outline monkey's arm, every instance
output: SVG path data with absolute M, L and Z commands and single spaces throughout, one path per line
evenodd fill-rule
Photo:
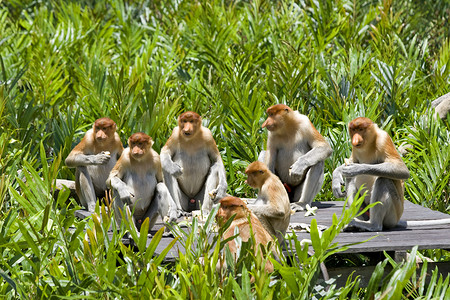
M 104 151 L 102 152 L 97 154 L 87 155 L 83 154 L 83 153 L 71 152 L 65 161 L 66 165 L 71 168 L 82 166 L 95 165 L 102 165 L 107 164 L 111 157 L 111 155 L 109 152 Z
M 361 164 L 357 163 L 353 164 L 350 164 L 346 166 L 342 166 L 341 172 L 343 177 L 354 177 L 358 175 L 369 175 L 387 178 L 397 180 L 405 180 L 409 178 L 410 174 L 408 169 L 403 162 L 384 162 L 377 164 Z
M 247 205 L 247 206 L 251 211 L 257 215 L 258 215 L 271 218 L 284 218 L 285 216 L 285 211 L 283 210 L 278 209 L 278 207 L 274 207 L 273 205 L 269 204 L 264 204 L 260 205 L 254 204 L 256 205 Z
M 313 148 L 304 155 L 299 157 L 295 163 L 290 167 L 290 175 L 302 177 L 304 176 L 308 168 L 315 165 L 321 161 L 323 161 L 327 158 L 332 154 L 332 148 L 326 143 L 319 146 Z
M 117 191 L 121 200 L 126 203 L 130 203 L 130 197 L 132 196 L 125 182 L 121 181 L 124 174 L 124 171 L 122 165 L 122 158 L 120 158 L 116 165 L 110 173 L 110 174 L 106 182 L 107 186 L 112 189 L 116 191 Z
M 277 151 L 278 151 L 276 147 L 272 145 L 271 140 L 272 139 L 268 139 L 267 144 L 267 151 L 265 151 L 264 160 L 263 162 L 266 164 L 268 169 L 273 173 L 275 173 L 275 167 L 277 155 Z
M 346 164 L 343 165 L 338 167 L 333 171 L 332 178 L 332 187 L 333 195 L 337 198 L 343 198 L 347 196 L 347 192 L 346 190 L 342 191 L 342 186 L 345 186 L 345 181 L 342 174 L 342 169 L 345 165 Z
M 173 162 L 172 157 L 174 155 L 174 151 L 172 150 L 173 140 L 177 139 L 172 136 L 169 139 L 166 144 L 161 150 L 161 152 L 160 157 L 163 170 L 170 174 L 171 175 L 177 177 L 181 176 L 183 172 L 181 166 Z
M 222 158 L 215 143 L 214 141 L 214 144 L 210 146 L 211 151 L 210 155 L 210 159 L 212 163 L 211 170 L 211 174 L 213 170 L 217 171 L 218 177 L 218 184 L 217 188 L 213 191 L 206 191 L 209 192 L 207 193 L 212 192 L 216 194 L 216 198 L 214 199 L 220 199 L 226 196 L 227 184 L 226 173 Z

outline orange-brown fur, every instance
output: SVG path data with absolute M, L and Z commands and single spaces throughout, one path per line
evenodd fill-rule
M 248 176 L 246 182 L 248 184 L 252 187 L 258 189 L 258 196 L 256 201 L 253 205 L 248 205 L 249 209 L 254 212 L 263 225 L 270 234 L 277 237 L 280 242 L 283 241 L 290 219 L 291 212 L 289 202 L 289 198 L 285 189 L 278 177 L 271 172 L 264 163 L 257 161 L 250 164 L 245 171 Z
M 325 138 L 318 132 L 307 116 L 292 110 L 289 106 L 282 104 L 270 106 L 267 110 L 268 117 L 262 125 L 262 128 L 268 128 L 267 151 L 261 153 L 259 160 L 265 162 L 269 170 L 280 178 L 283 183 L 287 185 L 292 192 L 290 202 L 293 202 L 292 207 L 296 211 L 305 209 L 306 205 L 311 203 L 316 195 L 320 190 L 324 177 L 324 160 L 331 155 L 332 150 Z
M 249 210 L 244 202 L 240 198 L 228 196 L 220 199 L 220 207 L 216 216 L 216 221 L 221 228 L 233 215 L 235 216 L 229 227 L 223 235 L 223 239 L 227 239 L 235 235 L 235 228 L 239 227 L 239 235 L 243 242 L 247 242 L 251 236 L 250 225 L 255 241 L 254 250 L 255 256 L 258 252 L 261 256 L 260 244 L 267 246 L 269 242 L 273 240 L 269 233 L 268 233 L 256 216 Z M 232 254 L 236 255 L 237 251 L 234 239 L 227 243 Z M 265 270 L 268 272 L 273 272 L 273 264 L 268 260 L 265 266 Z
M 130 215 L 133 211 L 133 222 L 138 230 L 141 223 L 148 216 L 151 230 L 159 214 L 162 218 L 168 214 L 170 205 L 174 207 L 173 201 L 166 187 L 163 182 L 163 175 L 159 156 L 157 152 L 152 149 L 153 142 L 150 136 L 142 132 L 138 132 L 130 136 L 128 140 L 129 147 L 124 150 L 121 156 L 111 172 L 107 181 L 108 185 L 113 189 L 114 199 L 114 207 L 117 224 L 120 225 L 122 214 L 121 216 L 120 211 L 125 213 L 124 204 L 128 204 L 127 210 Z
M 93 211 L 95 207 L 96 197 L 105 195 L 106 187 L 106 180 L 110 172 L 123 150 L 122 144 L 116 130 L 116 123 L 112 120 L 108 118 L 100 118 L 94 122 L 93 128 L 87 131 L 80 143 L 76 145 L 65 160 L 67 166 L 76 168 L 76 178 L 75 183 L 76 187 L 76 191 L 82 205 L 86 207 L 89 211 Z
M 370 216 L 368 221 L 355 220 L 349 225 L 364 230 L 375 231 L 395 226 L 401 218 L 403 212 L 404 190 L 404 182 L 409 176 L 409 172 L 396 149 L 392 140 L 388 134 L 382 130 L 368 118 L 359 117 L 349 123 L 349 132 L 352 144 L 352 153 L 347 165 L 339 166 L 333 173 L 333 193 L 338 197 L 349 196 L 351 201 L 359 188 L 364 184 L 364 191 L 368 193 L 365 199 L 366 204 L 373 203 L 380 200 L 382 203 L 370 209 Z M 346 186 L 348 193 L 340 191 L 340 186 L 345 182 L 341 181 L 343 177 L 348 179 Z
M 227 186 L 225 170 L 219 151 L 210 130 L 202 125 L 202 119 L 197 113 L 189 111 L 180 115 L 178 119 L 178 127 L 175 127 L 172 134 L 161 151 L 161 158 L 165 179 L 171 194 L 180 212 L 190 212 L 199 208 L 199 202 L 202 203 L 201 209 L 206 212 L 210 212 L 213 202 L 209 195 L 212 194 L 216 195 L 215 202 L 225 196 Z

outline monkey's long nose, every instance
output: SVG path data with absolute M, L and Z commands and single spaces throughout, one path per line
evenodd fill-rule
M 363 140 L 361 136 L 357 134 L 355 134 L 352 139 L 352 144 L 354 147 L 358 147 L 362 145 L 363 144 Z

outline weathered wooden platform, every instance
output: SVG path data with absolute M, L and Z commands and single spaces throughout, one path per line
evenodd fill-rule
M 351 246 L 341 253 L 354 253 L 388 251 L 402 251 L 411 250 L 414 246 L 418 246 L 419 250 L 428 249 L 450 249 L 450 224 L 405 228 L 399 227 L 389 230 L 378 232 L 341 232 L 336 239 L 335 242 L 342 246 L 366 240 L 374 236 L 371 240 L 361 244 Z M 305 212 L 298 212 L 291 216 L 291 223 L 304 223 L 309 224 L 314 217 L 317 221 L 318 225 L 329 226 L 332 224 L 332 217 L 334 213 L 338 218 L 342 212 L 344 201 L 330 201 L 328 202 L 313 202 L 312 206 L 318 207 L 315 216 L 305 216 Z M 421 220 L 430 220 L 449 219 L 450 215 L 439 212 L 405 201 L 405 208 L 402 221 Z M 165 249 L 173 239 L 173 237 L 163 237 L 156 251 L 158 253 Z M 172 251 L 167 254 L 168 259 L 177 257 L 178 250 L 184 251 L 184 249 L 179 249 L 180 245 L 177 243 Z M 310 234 L 307 232 L 295 232 L 299 239 L 310 239 Z M 86 211 L 77 211 L 76 215 L 81 218 L 85 218 L 91 214 Z M 151 232 L 153 234 L 163 226 L 160 219 L 156 224 Z
M 417 245 L 419 249 L 450 249 L 450 224 L 445 224 L 441 225 L 431 225 L 419 227 L 404 228 L 400 227 L 379 232 L 341 232 L 335 240 L 340 245 L 345 245 L 366 240 L 372 237 L 375 237 L 369 241 L 361 244 L 350 246 L 344 253 L 376 252 L 379 251 L 404 251 L 409 250 Z M 310 223 L 312 218 L 317 220 L 318 225 L 330 226 L 332 223 L 332 217 L 335 213 L 338 217 L 341 215 L 344 201 L 331 201 L 329 202 L 316 202 L 311 205 L 319 207 L 315 216 L 311 217 L 305 217 L 303 213 L 296 213 L 291 218 L 291 223 Z M 405 208 L 401 221 L 415 221 L 430 220 L 449 219 L 450 215 L 436 211 L 405 201 Z M 310 239 L 309 233 L 300 232 L 296 235 L 301 239 L 305 238 Z
M 394 254 L 396 258 L 403 258 L 402 254 L 416 246 L 419 250 L 432 249 L 450 249 L 450 224 L 444 224 L 440 225 L 415 227 L 408 228 L 400 227 L 380 232 L 341 232 L 334 241 L 343 246 L 373 238 L 367 242 L 351 246 L 346 250 L 339 253 L 348 254 L 357 253 L 374 254 L 378 254 L 381 261 L 385 257 L 379 253 L 383 251 L 390 252 L 390 255 Z M 318 207 L 315 216 L 305 216 L 305 212 L 298 212 L 291 216 L 291 224 L 298 223 L 303 223 L 310 224 L 314 217 L 317 221 L 319 227 L 321 225 L 329 227 L 332 223 L 332 217 L 334 213 L 338 217 L 341 215 L 344 203 L 343 201 L 328 201 L 326 202 L 315 202 L 311 205 Z M 328 269 L 329 276 L 333 278 L 337 278 L 337 285 L 341 286 L 345 285 L 347 277 L 354 272 L 361 277 L 361 286 L 366 286 L 376 266 L 372 265 L 368 265 L 363 267 L 337 267 Z M 409 221 L 432 220 L 449 219 L 450 215 L 439 212 L 405 201 L 405 209 L 401 221 Z M 166 260 L 175 260 L 178 256 L 178 251 L 186 252 L 178 241 L 170 250 L 166 256 Z M 450 263 L 446 262 L 442 263 L 430 263 L 428 270 L 432 270 L 435 266 L 439 266 L 439 272 L 445 276 L 450 274 Z M 156 254 L 160 253 L 173 241 L 173 237 L 163 237 L 156 250 Z M 310 239 L 310 234 L 307 232 L 302 232 L 294 231 L 299 239 Z M 88 217 L 91 213 L 81 210 L 76 212 L 76 216 L 80 218 Z M 151 232 L 153 234 L 163 226 L 160 219 L 156 224 Z M 124 239 L 124 244 L 130 243 L 130 240 Z M 147 245 L 152 241 L 148 238 Z

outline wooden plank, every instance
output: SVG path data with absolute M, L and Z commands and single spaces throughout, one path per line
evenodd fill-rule
M 341 232 L 335 240 L 340 245 L 346 245 L 357 242 L 361 242 L 373 237 L 370 241 L 357 245 L 352 246 L 342 253 L 353 253 L 387 251 L 402 251 L 409 250 L 416 245 L 421 249 L 450 249 L 450 224 L 445 225 L 417 227 L 413 228 L 397 228 L 390 230 L 375 233 L 367 232 Z M 318 225 L 330 226 L 332 223 L 332 217 L 334 213 L 338 218 L 342 212 L 344 201 L 331 201 L 329 202 L 316 202 L 311 206 L 317 206 L 318 210 L 315 216 L 305 217 L 305 212 L 299 212 L 294 214 L 291 218 L 291 223 L 304 223 L 309 224 L 314 217 L 317 221 Z M 429 220 L 450 218 L 449 215 L 439 212 L 433 211 L 427 208 L 405 201 L 405 209 L 402 220 Z M 167 254 L 167 259 L 178 257 L 178 250 L 185 251 L 179 242 Z M 173 237 L 163 237 L 157 248 L 156 253 L 160 253 L 173 239 Z M 310 239 L 309 232 L 295 232 L 299 239 Z M 77 211 L 76 216 L 80 218 L 88 217 L 90 213 L 86 211 Z M 159 219 L 151 232 L 153 234 L 163 225 Z M 151 239 L 146 243 L 149 244 Z

